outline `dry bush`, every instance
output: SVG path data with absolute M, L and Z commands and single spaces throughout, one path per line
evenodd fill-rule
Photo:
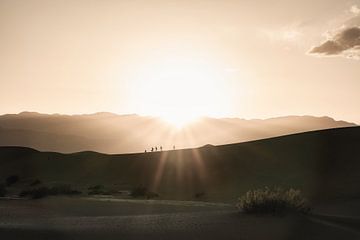
M 302 195 L 300 190 L 296 190 L 291 188 L 287 190 L 284 190 L 280 188 L 275 188 L 271 189 L 267 187 L 263 189 L 251 190 L 241 197 L 239 199 L 237 206 L 239 209 L 245 213 L 256 214 L 274 214 L 274 215 L 290 213 L 290 212 L 307 213 L 311 210 L 310 209 L 305 199 Z

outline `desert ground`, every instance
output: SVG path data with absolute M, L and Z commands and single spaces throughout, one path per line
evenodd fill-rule
M 51 239 L 170 239 L 289 239 L 360 239 L 360 215 L 354 215 L 354 205 L 348 205 L 348 209 L 343 205 L 335 207 L 330 205 L 312 215 L 306 216 L 253 216 L 240 213 L 232 205 L 171 201 L 161 201 L 133 200 L 119 201 L 115 199 L 67 197 L 52 197 L 47 199 L 35 200 L 0 200 L 0 234 L 2 239 L 32 239 L 36 240 Z M 360 210 L 360 204 L 356 201 L 357 209 Z
M 63 154 L 52 152 L 40 152 L 33 149 L 18 147 L 0 147 L 1 168 L 0 175 L 3 179 L 12 174 L 19 176 L 19 181 L 8 187 L 8 196 L 0 200 L 0 239 L 53 239 L 250 239 L 360 239 L 360 193 L 358 185 L 360 170 L 359 160 L 360 152 L 360 127 L 351 127 L 310 132 L 244 143 L 219 146 L 208 145 L 200 148 L 149 153 L 110 155 L 91 152 L 83 152 L 71 154 Z M 235 207 L 238 198 L 248 190 L 264 187 L 265 186 L 293 187 L 301 190 L 311 204 L 312 211 L 307 215 L 300 214 L 270 215 L 251 215 L 241 212 Z M 40 199 L 18 198 L 20 191 L 43 186 L 52 186 L 60 183 L 69 185 L 82 193 L 72 196 L 50 196 Z M 151 200 L 124 196 L 119 193 L 140 185 L 159 195 Z M 105 195 L 88 195 L 89 187 L 99 183 L 109 192 Z M 32 186 L 33 179 L 40 179 L 38 185 Z

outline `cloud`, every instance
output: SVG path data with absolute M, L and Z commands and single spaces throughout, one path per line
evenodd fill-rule
M 327 40 L 327 41 L 318 46 L 315 47 L 311 50 L 310 51 L 311 54 L 319 54 L 332 55 L 336 55 L 340 53 L 344 50 L 342 46 L 337 43 L 336 42 L 336 41 L 331 40 Z
M 300 33 L 299 27 L 299 23 L 294 23 L 294 24 L 282 27 L 283 28 L 268 30 L 270 29 L 261 29 L 260 32 L 272 41 L 277 42 L 281 42 L 294 43 L 301 39 L 302 35 L 303 35 L 301 31 Z
M 335 31 L 332 30 L 328 31 L 333 33 L 331 34 L 327 34 L 328 36 L 326 41 L 312 48 L 308 53 L 323 56 L 341 56 L 349 58 L 360 59 L 360 10 L 358 6 L 354 5 L 350 8 L 350 12 L 354 15 L 342 24 L 342 25 L 339 29 Z
M 351 13 L 358 14 L 360 13 L 360 9 L 357 5 L 353 5 L 352 7 L 351 5 L 350 11 Z
M 329 39 L 318 46 L 314 47 L 310 50 L 310 54 L 329 55 L 327 56 L 336 55 L 341 55 L 346 57 L 355 58 L 360 58 L 360 27 L 350 27 L 341 30 L 334 36 L 330 39 Z

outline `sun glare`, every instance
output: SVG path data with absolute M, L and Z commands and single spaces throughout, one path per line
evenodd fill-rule
M 193 112 L 186 110 L 182 111 L 181 109 L 175 109 L 171 112 L 169 111 L 164 113 L 164 114 L 158 116 L 166 122 L 170 124 L 178 129 L 180 129 L 194 122 L 198 121 L 200 117 L 198 113 L 197 112 Z
M 153 58 L 158 60 L 151 63 L 144 64 L 141 68 L 135 81 L 136 85 L 132 95 L 133 95 L 139 103 L 140 112 L 147 115 L 157 116 L 177 127 L 180 128 L 197 119 L 202 116 L 218 116 L 224 108 L 224 100 L 227 96 L 223 94 L 222 88 L 225 84 L 223 80 L 221 71 L 214 63 L 190 56 L 179 54 L 161 58 Z

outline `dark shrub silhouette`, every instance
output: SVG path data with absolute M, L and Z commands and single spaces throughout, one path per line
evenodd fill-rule
M 42 198 L 47 196 L 50 195 L 51 195 L 51 189 L 47 187 L 42 187 L 38 188 L 29 190 L 25 190 L 21 192 L 20 192 L 19 196 L 21 197 L 25 197 L 29 196 L 34 199 Z
M 195 194 L 194 197 L 198 199 L 201 198 L 205 197 L 206 193 L 204 192 L 199 192 Z
M 104 186 L 102 185 L 93 185 L 95 186 L 91 186 L 87 189 L 89 190 L 88 195 L 110 195 L 111 193 L 110 191 L 106 190 Z
M 102 185 L 92 185 L 94 186 L 90 186 L 89 185 L 88 190 L 97 190 L 104 189 L 104 186 Z
M 131 190 L 130 195 L 131 196 L 136 198 L 139 197 L 145 197 L 147 199 L 151 199 L 160 197 L 159 196 L 159 194 L 154 192 L 148 191 L 146 187 L 142 186 L 139 186 Z
M 72 189 L 70 185 L 65 184 L 61 184 L 50 188 L 52 195 L 68 195 L 79 194 L 82 192 Z
M 6 178 L 6 185 L 9 186 L 10 186 L 15 183 L 19 181 L 19 177 L 16 175 L 12 175 Z
M 34 199 L 37 199 L 42 198 L 47 196 L 62 195 L 71 195 L 80 194 L 81 192 L 72 189 L 70 185 L 64 185 L 66 184 L 62 185 L 58 185 L 53 187 L 42 187 L 29 190 L 25 190 L 20 193 L 19 196 L 24 197 L 29 196 Z
M 253 214 L 274 214 L 272 215 L 284 214 L 292 212 L 304 213 L 308 213 L 310 210 L 306 201 L 302 196 L 300 190 L 291 189 L 285 190 L 279 188 L 275 188 L 271 189 L 267 187 L 263 188 L 265 189 L 260 189 L 248 191 L 246 194 L 239 198 L 239 203 L 238 201 L 237 207 L 241 210 L 246 213 Z
M 6 186 L 4 184 L 0 184 L 0 197 L 5 197 L 6 193 L 7 193 Z

